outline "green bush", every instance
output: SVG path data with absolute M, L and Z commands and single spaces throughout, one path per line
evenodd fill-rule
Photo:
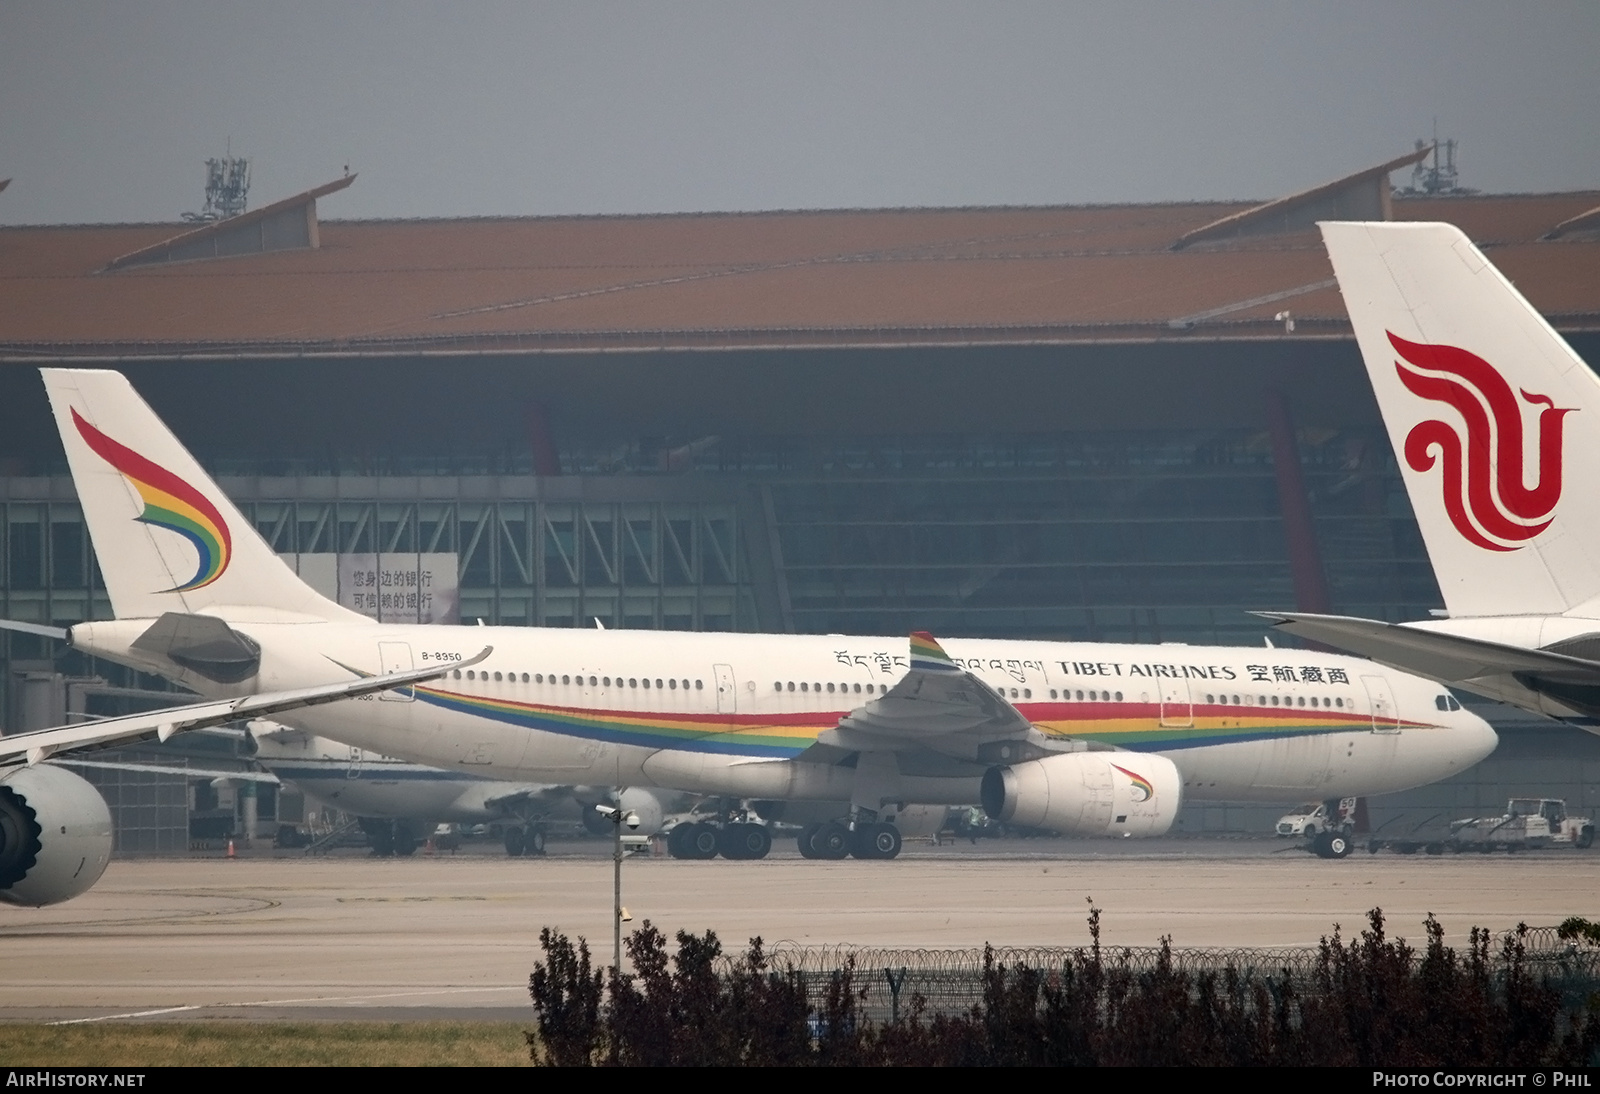
M 1090 909 L 1091 946 L 1051 970 L 1001 964 L 985 949 L 981 1001 L 962 1013 L 930 1013 L 919 996 L 896 1021 L 874 1022 L 863 1016 L 854 960 L 849 958 L 814 991 L 794 967 L 771 968 L 759 937 L 737 961 L 726 963 L 716 934 L 676 934 L 677 951 L 669 956 L 666 937 L 647 921 L 625 943 L 634 972 L 609 977 L 602 1006 L 602 974 L 592 970 L 587 946 L 546 930 L 540 935 L 546 961 L 529 979 L 538 1028 L 528 1039 L 535 1063 L 674 1066 L 1055 1065 L 1177 1066 L 1326 1065 L 1376 1067 L 1571 1067 L 1600 1062 L 1600 996 L 1568 1011 L 1557 988 L 1532 970 L 1523 927 L 1509 935 L 1496 953 L 1489 932 L 1474 929 L 1464 953 L 1445 945 L 1442 927 L 1430 916 L 1424 923 L 1427 941 L 1420 957 L 1404 940 L 1388 938 L 1381 909 L 1371 911 L 1367 929 L 1346 944 L 1338 931 L 1322 941 L 1310 976 L 1257 975 L 1232 968 L 1193 973 L 1177 967 L 1169 939 L 1163 939 L 1154 966 L 1140 971 L 1101 949 L 1099 909 Z

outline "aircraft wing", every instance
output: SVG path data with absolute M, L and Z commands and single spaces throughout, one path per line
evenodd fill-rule
M 526 784 L 508 787 L 505 793 L 484 800 L 484 805 L 488 808 L 510 812 L 517 806 L 530 803 L 547 804 L 562 800 L 571 795 L 575 787 L 563 785 Z
M 245 770 L 207 769 L 150 763 L 93 761 L 62 757 L 49 762 L 84 768 L 111 770 L 140 773 L 177 775 L 192 778 L 225 779 L 281 785 L 281 780 L 271 773 Z
M 19 761 L 35 764 L 56 753 L 82 748 L 103 747 L 155 736 L 163 742 L 179 732 L 213 726 L 240 719 L 265 716 L 388 690 L 433 679 L 461 667 L 481 662 L 493 649 L 486 646 L 478 655 L 466 661 L 318 686 L 219 700 L 0 737 L 0 764 Z
M 1517 673 L 1531 673 L 1545 679 L 1600 684 L 1600 664 L 1548 650 L 1529 649 L 1418 628 L 1350 617 L 1287 613 L 1254 612 L 1258 616 L 1272 621 L 1277 629 L 1364 656 L 1384 664 L 1448 684 L 1464 684 L 1472 680 Z
M 799 758 L 825 760 L 840 758 L 845 753 L 868 751 L 900 752 L 921 749 L 963 759 L 979 759 L 997 742 L 1044 740 L 1027 718 L 993 688 L 955 664 L 930 634 L 918 631 L 911 636 L 910 666 L 905 676 L 886 693 L 844 716 L 836 727 L 820 733 L 816 744 Z

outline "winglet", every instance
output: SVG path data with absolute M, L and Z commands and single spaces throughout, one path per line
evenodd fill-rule
M 917 671 L 932 672 L 961 672 L 932 635 L 924 630 L 910 634 L 910 668 Z

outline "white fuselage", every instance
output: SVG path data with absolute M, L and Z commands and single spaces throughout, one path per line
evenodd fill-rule
M 287 734 L 257 734 L 256 762 L 286 783 L 291 784 L 315 800 L 356 816 L 424 818 L 434 822 L 481 823 L 506 818 L 508 810 L 490 803 L 507 797 L 518 788 L 541 794 L 542 814 L 560 805 L 569 805 L 576 816 L 571 787 L 525 787 L 467 771 L 450 771 L 375 752 L 328 738 L 292 731 Z M 594 800 L 604 795 L 597 791 Z
M 844 716 L 894 685 L 907 671 L 906 638 L 569 630 L 294 622 L 245 609 L 215 613 L 261 646 L 259 675 L 223 686 L 131 645 L 151 619 L 82 623 L 70 632 L 74 647 L 169 677 L 213 697 L 295 687 L 369 673 L 461 661 L 492 645 L 487 660 L 407 693 L 297 711 L 283 721 L 346 743 L 452 772 L 549 783 L 658 787 L 759 799 L 849 801 L 854 768 L 798 758 Z M 1002 694 L 1046 735 L 1167 756 L 1178 767 L 1189 799 L 1286 802 L 1391 792 L 1448 777 L 1486 757 L 1497 741 L 1487 723 L 1450 702 L 1438 685 L 1354 658 L 1302 650 L 950 639 L 943 646 L 956 663 Z M 900 774 L 907 802 L 975 804 L 985 764 L 975 754 L 902 757 Z

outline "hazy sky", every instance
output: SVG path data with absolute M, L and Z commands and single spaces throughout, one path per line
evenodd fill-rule
M 551 2 L 364 3 L 333 0 L 133 0 L 119 4 L 0 0 L 0 176 L 15 179 L 0 197 L 0 223 L 169 220 L 202 204 L 203 160 L 231 148 L 253 160 L 252 207 L 354 171 L 359 182 L 321 205 L 324 218 L 635 212 L 872 206 L 1121 202 L 1276 196 L 1403 153 L 1433 129 L 1459 140 L 1462 183 L 1494 192 L 1600 188 L 1600 1 L 1492 3 L 1457 0 L 1303 3 L 1226 0 L 1109 3 Z

